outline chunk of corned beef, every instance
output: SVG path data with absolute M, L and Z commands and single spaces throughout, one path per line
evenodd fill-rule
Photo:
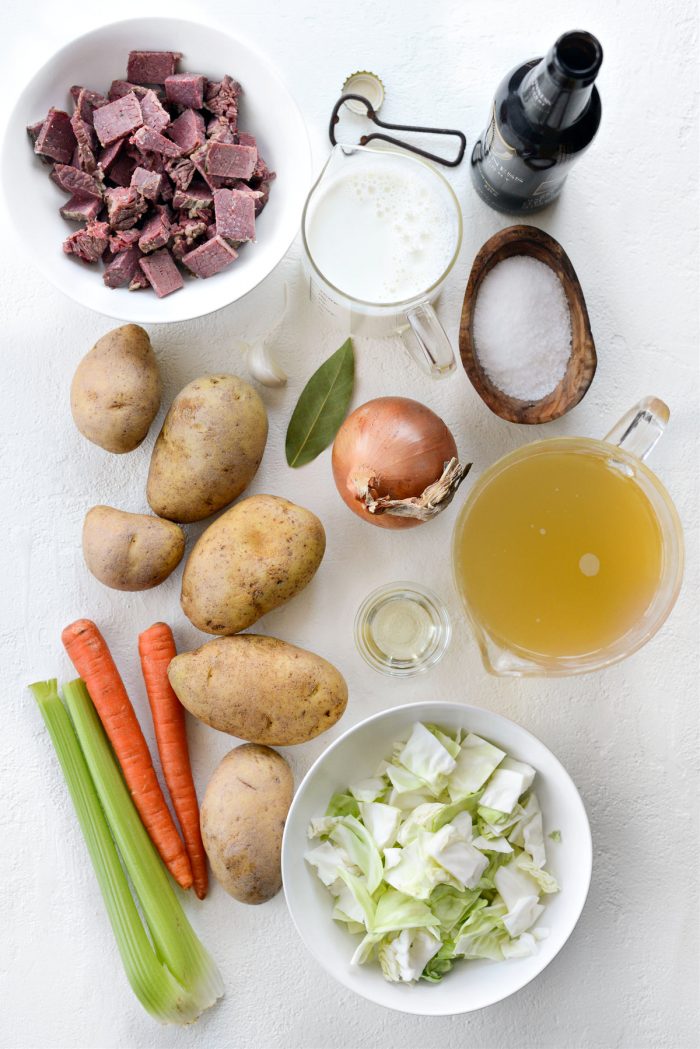
M 237 253 L 221 236 L 216 236 L 197 247 L 182 258 L 182 262 L 196 276 L 205 279 L 218 273 L 233 262 L 237 257 Z
M 138 84 L 164 84 L 167 77 L 172 76 L 175 72 L 178 60 L 183 56 L 180 52 L 170 51 L 141 51 L 135 50 L 129 52 L 127 67 L 127 79 Z
M 193 183 L 187 190 L 176 190 L 173 199 L 173 206 L 177 209 L 185 209 L 190 217 L 196 217 L 197 213 L 212 206 L 213 202 L 213 197 L 211 189 L 203 183 Z
M 181 148 L 174 142 L 159 133 L 147 127 L 141 127 L 132 137 L 131 142 L 142 152 L 153 152 L 158 153 L 169 158 L 177 158 L 181 156 L 182 152 Z
M 27 132 L 33 144 L 35 143 L 44 124 L 45 120 L 41 120 L 37 122 L 26 126 Z
M 44 155 L 60 163 L 69 164 L 77 144 L 74 132 L 67 113 L 52 107 L 49 111 L 37 136 L 34 147 L 35 153 Z
M 85 109 L 90 109 L 82 102 L 84 93 L 82 91 L 70 120 L 72 128 L 76 138 L 78 166 L 84 171 L 90 173 L 94 172 L 97 165 L 95 154 L 97 146 L 97 139 L 92 124 L 81 115 Z
M 168 250 L 164 248 L 139 260 L 139 265 L 159 299 L 180 289 L 184 286 L 183 278 Z
M 124 149 L 113 164 L 109 172 L 109 179 L 118 186 L 122 188 L 126 188 L 130 187 L 132 175 L 137 165 L 136 161 L 130 156 L 126 149 Z
M 129 284 L 128 288 L 129 292 L 149 288 L 150 284 L 145 274 L 139 265 L 132 278 Z
M 207 184 L 213 189 L 222 188 L 224 184 L 223 180 L 209 173 L 207 169 L 207 154 L 211 143 L 208 139 L 204 145 L 195 150 L 190 156 L 190 158 L 196 169 Z
M 132 91 L 124 96 L 97 109 L 94 114 L 94 127 L 100 142 L 102 146 L 108 146 L 117 140 L 126 136 L 144 124 L 139 102 L 136 96 Z
M 206 85 L 204 107 L 216 115 L 226 117 L 236 125 L 238 110 L 238 99 L 242 91 L 241 86 L 227 74 L 220 82 L 208 81 Z
M 236 181 L 230 188 L 237 190 L 251 196 L 255 203 L 255 215 L 257 216 L 267 202 L 267 198 L 264 193 L 260 188 L 253 189 L 248 183 L 241 181 Z M 267 195 L 269 197 L 269 189 Z
M 56 164 L 52 174 L 54 180 L 61 189 L 70 194 L 96 199 L 101 201 L 104 193 L 103 187 L 100 181 L 88 173 L 70 165 Z
M 160 206 L 144 225 L 138 244 L 140 249 L 144 254 L 152 252 L 167 246 L 171 238 L 172 231 L 167 206 Z
M 140 104 L 142 113 L 144 126 L 151 128 L 157 132 L 162 132 L 170 123 L 171 119 L 169 113 L 165 110 L 157 96 L 153 90 L 147 90 L 140 100 Z
M 176 188 L 184 190 L 188 187 L 191 182 L 194 175 L 195 169 L 194 165 L 190 158 L 182 158 L 178 159 L 166 160 L 165 165 L 166 171 Z
M 255 208 L 256 218 L 266 205 L 269 199 L 270 193 L 270 181 L 262 181 L 258 186 L 256 191 L 254 191 L 256 195 Z M 277 177 L 273 175 L 272 178 Z
M 76 105 L 80 110 L 82 118 L 91 123 L 93 111 L 101 106 L 106 105 L 109 100 L 100 93 L 79 85 L 73 85 L 70 89 L 70 93 Z
M 276 178 L 276 173 L 270 170 L 258 150 L 258 156 L 255 168 L 251 177 L 251 180 L 256 181 L 256 180 L 269 182 Z
M 111 145 L 101 150 L 98 156 L 98 166 L 105 173 L 109 172 L 111 168 L 117 159 L 124 145 L 124 139 L 119 139 Z
M 86 222 L 96 219 L 102 208 L 102 200 L 94 197 L 86 197 L 75 195 L 70 198 L 59 210 L 63 218 L 72 221 Z
M 160 100 L 165 100 L 165 94 L 163 88 L 154 87 L 150 89 L 144 86 L 130 82 L 126 80 L 114 80 L 111 84 L 108 93 L 108 100 L 111 102 L 123 97 L 130 93 L 135 94 L 140 103 L 149 90 L 153 90 Z
M 217 234 L 228 240 L 239 242 L 253 240 L 255 236 L 255 202 L 252 196 L 239 190 L 218 189 L 214 193 L 215 217 Z
M 152 201 L 156 201 L 160 197 L 164 177 L 158 171 L 150 171 L 142 167 L 137 166 L 132 175 L 130 185 L 138 189 L 145 198 Z
M 171 124 L 168 130 L 169 137 L 180 146 L 183 154 L 188 154 L 203 144 L 205 140 L 205 127 L 203 117 L 193 109 L 187 108 Z
M 253 147 L 257 149 L 257 143 L 256 139 L 252 134 L 242 131 L 238 131 L 237 134 L 238 142 L 242 145 Z
M 125 287 L 131 282 L 138 270 L 140 273 L 139 262 L 141 255 L 138 246 L 131 246 L 126 250 L 115 255 L 105 268 L 103 275 L 104 284 L 108 287 L 113 288 Z
M 121 253 L 136 245 L 141 234 L 141 230 L 132 228 L 128 230 L 118 231 L 110 235 L 109 240 L 109 250 L 114 255 Z
M 203 75 L 191 73 L 181 73 L 166 77 L 165 83 L 166 97 L 169 103 L 200 110 L 204 101 L 204 90 L 206 79 Z
M 104 222 L 88 222 L 85 228 L 78 230 L 67 237 L 63 244 L 63 251 L 67 254 L 74 254 L 83 261 L 89 263 L 95 263 L 102 257 L 108 245 L 109 226 Z
M 108 220 L 110 227 L 114 230 L 125 230 L 134 226 L 147 209 L 147 203 L 137 189 L 132 187 L 120 188 L 110 188 L 105 191 L 105 201 L 107 206 Z
M 256 147 L 226 143 L 218 141 L 210 141 L 206 158 L 207 172 L 214 176 L 227 179 L 236 179 L 247 180 L 251 178 L 256 167 L 258 156 Z
M 231 124 L 226 117 L 215 116 L 207 123 L 206 134 L 207 138 L 213 141 L 225 142 L 235 144 L 238 140 L 235 124 Z
M 180 260 L 191 250 L 194 243 L 205 235 L 208 227 L 206 223 L 200 220 L 192 220 L 187 218 L 173 227 L 173 238 L 171 249 L 173 255 Z

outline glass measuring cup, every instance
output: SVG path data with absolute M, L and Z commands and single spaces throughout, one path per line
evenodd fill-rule
M 617 662 L 641 648 L 659 629 L 673 608 L 680 588 L 684 558 L 682 528 L 671 498 L 659 480 L 643 462 L 662 434 L 669 417 L 668 407 L 656 398 L 646 398 L 626 414 L 603 440 L 569 437 L 533 442 L 505 456 L 487 469 L 472 489 L 456 523 L 453 541 L 455 583 L 472 626 L 487 670 L 497 675 L 528 676 L 561 676 L 589 672 Z M 541 491 L 530 482 L 546 457 L 557 457 L 557 469 L 567 462 L 579 467 L 583 456 L 595 471 L 600 465 L 610 472 L 610 485 L 633 483 L 625 492 L 634 502 L 618 504 L 648 508 L 648 517 L 616 516 L 616 504 L 591 487 L 592 500 L 575 501 L 577 484 L 548 487 L 541 515 L 530 521 L 521 511 L 532 491 Z M 584 637 L 581 626 L 589 613 L 595 628 L 620 607 L 619 632 L 596 644 L 571 645 L 572 651 L 554 651 L 552 646 L 524 643 L 522 638 L 542 636 L 547 629 L 563 638 Z M 488 540 L 472 551 L 477 569 L 464 571 L 476 526 L 500 489 L 506 490 L 511 510 L 503 519 L 493 521 Z M 643 577 L 649 561 L 642 557 L 641 533 L 640 522 L 658 539 L 658 557 L 647 580 Z M 603 542 L 610 536 L 609 558 L 578 547 L 572 537 L 588 530 Z M 641 574 L 620 577 L 621 567 L 611 554 L 616 549 L 629 554 L 629 564 Z M 538 549 L 549 563 L 540 575 L 528 576 L 538 554 L 531 553 Z M 627 589 L 606 590 L 606 578 L 626 579 Z M 499 569 L 504 565 L 515 566 L 512 578 L 498 579 Z M 648 588 L 642 601 L 636 602 L 641 579 Z M 480 574 L 494 585 L 491 592 L 480 586 Z M 550 554 L 536 544 L 552 543 Z M 567 592 L 570 578 L 577 589 Z
M 455 369 L 455 358 L 451 344 L 433 308 L 433 304 L 458 256 L 462 235 L 461 209 L 450 184 L 433 166 L 424 161 L 393 150 L 338 144 L 333 149 L 307 199 L 302 218 L 303 264 L 310 288 L 310 299 L 322 313 L 354 334 L 377 338 L 400 336 L 406 348 L 422 370 L 437 378 L 447 375 Z M 336 215 L 328 205 L 330 194 L 353 179 L 360 185 L 376 179 L 393 179 L 410 187 L 420 184 L 424 187 L 426 205 L 445 217 L 435 235 L 443 238 L 443 249 L 432 267 L 424 249 L 418 270 L 424 278 L 419 287 L 406 281 L 394 291 L 379 284 L 361 295 L 353 294 L 353 282 L 327 249 L 321 250 L 317 230 L 323 220 L 323 232 L 337 237 L 338 259 L 342 262 L 342 253 L 354 231 L 348 225 L 348 206 L 339 202 Z M 379 241 L 367 246 L 368 264 L 380 262 L 383 249 L 386 253 L 389 268 L 398 260 L 397 252 Z M 411 242 L 409 215 L 406 232 L 406 254 L 419 249 L 421 239 Z M 405 272 L 410 273 L 411 261 L 409 256 Z

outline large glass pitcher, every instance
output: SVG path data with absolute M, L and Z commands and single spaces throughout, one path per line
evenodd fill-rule
M 588 672 L 619 661 L 639 649 L 658 631 L 673 607 L 680 588 L 683 566 L 683 541 L 680 521 L 667 490 L 643 462 L 662 434 L 670 413 L 664 402 L 649 397 L 625 415 L 604 440 L 570 437 L 533 442 L 498 460 L 476 482 L 457 520 L 453 543 L 455 581 L 474 630 L 487 670 L 498 675 L 566 675 Z
M 458 256 L 462 234 L 461 207 L 449 183 L 431 164 L 397 151 L 337 144 L 308 196 L 302 219 L 303 259 L 312 299 L 317 308 L 350 333 L 377 338 L 398 335 L 421 368 L 438 379 L 455 369 L 454 350 L 432 306 Z

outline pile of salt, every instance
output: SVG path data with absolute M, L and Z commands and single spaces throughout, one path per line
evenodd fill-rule
M 480 285 L 474 313 L 473 332 L 476 353 L 490 380 L 505 394 L 527 401 L 538 400 L 550 393 L 564 376 L 571 351 L 571 320 L 569 308 L 561 281 L 548 265 L 530 256 L 518 255 L 501 260 L 486 276 Z

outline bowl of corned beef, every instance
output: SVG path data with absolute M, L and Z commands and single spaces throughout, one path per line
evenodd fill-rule
M 270 273 L 287 252 L 296 234 L 311 175 L 310 146 L 301 112 L 273 65 L 250 45 L 215 28 L 171 18 L 143 18 L 115 23 L 85 34 L 62 48 L 37 72 L 21 94 L 10 119 L 4 145 L 3 180 L 7 203 L 20 239 L 46 277 L 75 301 L 117 319 L 146 323 L 182 321 L 220 309 L 244 296 Z

